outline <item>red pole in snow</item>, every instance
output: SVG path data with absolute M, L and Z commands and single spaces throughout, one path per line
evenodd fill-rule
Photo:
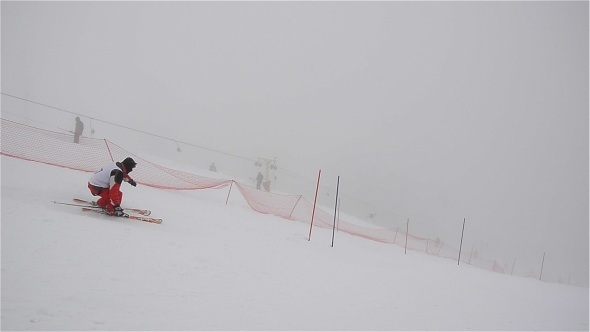
M 321 169 L 320 169 L 318 174 L 318 178 L 317 183 L 315 197 L 314 202 L 314 206 L 313 208 L 311 221 L 309 234 L 308 241 L 310 241 L 311 237 L 312 229 L 313 225 L 314 217 L 316 206 L 318 193 L 320 180 L 321 173 Z

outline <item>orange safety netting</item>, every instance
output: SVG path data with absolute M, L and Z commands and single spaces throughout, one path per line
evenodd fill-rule
M 190 190 L 220 188 L 235 184 L 250 207 L 257 212 L 273 215 L 310 224 L 314 205 L 300 195 L 285 195 L 259 190 L 231 179 L 211 178 L 169 168 L 147 161 L 107 140 L 81 137 L 79 144 L 74 143 L 72 134 L 58 133 L 18 123 L 1 118 L 1 154 L 7 156 L 88 172 L 94 172 L 105 164 L 113 161 L 122 160 L 130 155 L 141 166 L 134 170 L 133 177 L 135 181 L 144 185 L 164 189 Z M 457 259 L 459 250 L 443 242 L 413 235 L 400 228 L 394 229 L 372 228 L 357 225 L 339 218 L 336 222 L 337 229 L 353 235 L 380 242 L 394 244 L 413 250 L 446 258 Z M 468 253 L 461 256 L 461 261 L 504 274 L 504 268 L 495 261 L 485 260 Z M 314 216 L 314 226 L 331 229 L 334 225 L 334 216 L 317 207 Z

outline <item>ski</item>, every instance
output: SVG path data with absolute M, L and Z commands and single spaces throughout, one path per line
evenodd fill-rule
M 144 209 L 128 208 L 122 208 L 125 210 L 131 211 L 139 214 L 144 216 L 148 216 L 151 214 L 151 210 Z M 95 204 L 97 203 L 93 201 L 89 201 L 77 198 L 72 199 L 76 202 L 81 203 L 88 204 L 89 206 L 87 207 L 92 207 L 101 208 Z
M 115 216 L 107 214 L 104 210 L 100 209 L 96 209 L 91 207 L 82 207 L 82 210 L 88 212 L 92 212 L 101 214 L 109 216 L 124 218 L 130 219 L 147 222 L 151 223 L 160 224 L 162 223 L 162 219 L 143 216 L 139 216 L 131 215 L 126 214 L 122 216 Z

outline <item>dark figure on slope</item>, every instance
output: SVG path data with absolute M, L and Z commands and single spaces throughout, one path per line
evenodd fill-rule
M 121 162 L 114 162 L 106 165 L 93 175 L 88 182 L 88 187 L 93 196 L 100 196 L 97 202 L 97 205 L 103 208 L 107 214 L 118 216 L 124 216 L 125 214 L 120 206 L 122 202 L 122 192 L 120 191 L 120 187 L 123 181 L 127 182 L 134 187 L 138 184 L 128 175 L 136 165 L 135 161 L 132 158 L 128 157 Z
M 262 181 L 264 177 L 262 174 L 262 173 L 259 172 L 256 178 L 257 183 L 257 187 L 256 188 L 260 190 L 261 188 Z
M 84 125 L 82 121 L 81 121 L 79 117 L 76 117 L 75 121 L 76 121 L 74 133 L 74 143 L 79 143 L 79 139 L 82 134 L 84 129 Z

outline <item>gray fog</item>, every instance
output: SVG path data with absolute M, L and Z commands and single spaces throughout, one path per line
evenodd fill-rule
M 458 248 L 462 221 L 466 218 L 465 243 L 510 266 L 515 261 L 534 272 L 546 252 L 545 267 L 563 282 L 588 286 L 589 186 L 589 67 L 588 2 L 107 2 L 1 2 L 2 117 L 16 120 L 47 116 L 43 122 L 71 130 L 74 116 L 9 97 L 16 96 L 80 114 L 87 125 L 92 117 L 97 137 L 105 137 L 124 147 L 142 147 L 147 137 L 100 123 L 105 121 L 252 160 L 262 156 L 277 157 L 276 183 L 280 190 L 312 199 L 318 170 L 322 169 L 323 200 L 329 205 L 339 175 L 342 197 L 364 206 L 361 218 L 373 212 L 376 222 L 387 227 L 403 226 L 408 218 L 428 236 L 440 236 Z M 179 143 L 184 155 L 210 153 Z M 250 162 L 248 172 L 255 176 L 258 169 Z

